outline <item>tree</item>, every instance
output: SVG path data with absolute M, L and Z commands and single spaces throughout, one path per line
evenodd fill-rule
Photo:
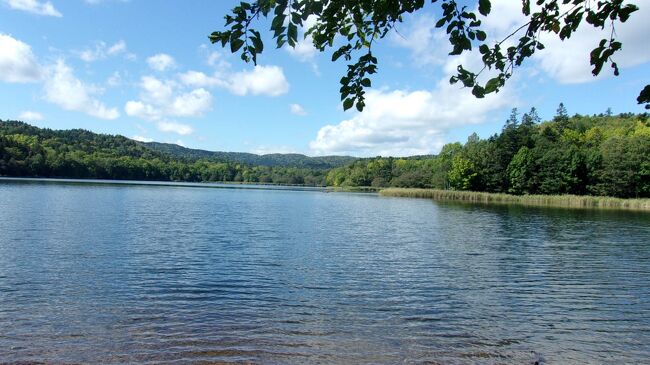
M 568 115 L 567 110 L 563 103 L 560 103 L 556 111 L 556 115 L 554 116 L 553 121 L 557 123 L 558 127 L 562 130 L 568 127 L 569 120 L 569 116 Z
M 460 155 L 457 155 L 453 158 L 451 170 L 449 172 L 449 182 L 452 188 L 459 190 L 470 190 L 477 175 L 474 164 L 469 159 L 465 158 Z
M 253 22 L 261 18 L 272 17 L 271 31 L 279 49 L 286 44 L 294 48 L 298 41 L 298 29 L 303 26 L 308 18 L 316 19 L 315 24 L 305 31 L 305 37 L 311 37 L 315 48 L 322 52 L 329 48 L 334 48 L 332 62 L 342 57 L 349 62 L 347 72 L 341 79 L 341 99 L 346 110 L 354 106 L 360 111 L 365 107 L 365 88 L 371 87 L 371 75 L 377 72 L 378 59 L 372 53 L 373 43 L 387 36 L 405 15 L 422 10 L 427 0 L 365 0 L 357 1 L 335 0 L 255 0 L 243 1 L 224 17 L 226 30 L 213 32 L 209 37 L 211 42 L 229 46 L 232 53 L 240 53 L 243 61 L 257 63 L 257 57 L 265 48 L 260 32 L 255 29 Z M 522 13 L 528 20 L 503 39 L 489 40 L 478 15 L 487 16 L 491 13 L 492 4 L 490 0 L 477 0 L 476 10 L 472 10 L 454 0 L 430 0 L 431 4 L 439 2 L 442 13 L 435 26 L 446 30 L 452 49 L 449 55 L 458 55 L 476 48 L 482 54 L 483 68 L 475 72 L 460 65 L 450 81 L 472 89 L 472 93 L 478 98 L 499 91 L 522 63 L 536 52 L 545 49 L 539 38 L 542 33 L 553 33 L 563 40 L 570 38 L 584 21 L 592 27 L 602 29 L 609 25 L 612 31 L 609 39 L 602 39 L 590 53 L 593 76 L 599 75 L 605 65 L 609 65 L 616 76 L 620 73 L 613 56 L 623 46 L 616 38 L 615 25 L 626 22 L 638 8 L 635 4 L 624 4 L 623 0 L 537 0 L 531 7 L 531 0 L 522 0 Z M 650 84 L 642 90 L 637 102 L 650 108 Z M 491 73 L 485 82 L 479 81 L 479 76 L 485 72 Z M 510 47 L 505 41 L 515 40 Z

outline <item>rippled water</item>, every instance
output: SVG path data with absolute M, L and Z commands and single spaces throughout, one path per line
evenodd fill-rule
M 66 363 L 172 363 L 353 364 L 523 364 L 535 362 L 565 364 L 650 363 L 650 215 L 626 213 L 453 205 L 421 200 L 379 197 L 375 195 L 276 190 L 215 189 L 184 187 L 71 184 L 0 181 L 0 363 L 25 362 Z

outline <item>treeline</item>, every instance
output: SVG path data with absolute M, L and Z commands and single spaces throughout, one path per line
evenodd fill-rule
M 218 152 L 187 148 L 175 144 L 155 142 L 138 142 L 142 145 L 156 151 L 162 152 L 175 157 L 190 161 L 199 160 L 207 160 L 221 162 L 232 162 L 255 166 L 286 167 L 292 167 L 314 169 L 328 169 L 345 165 L 357 159 L 349 156 L 323 156 L 311 157 L 300 154 L 290 153 L 282 154 L 278 153 L 261 155 L 241 152 Z
M 218 181 L 233 182 L 287 184 L 324 186 L 327 170 L 281 166 L 253 166 L 247 164 L 209 159 L 196 159 L 180 158 L 153 149 L 122 136 L 97 134 L 80 129 L 61 131 L 37 128 L 22 122 L 0 120 L 0 176 L 83 178 L 202 182 Z
M 650 124 L 647 114 L 621 114 L 614 116 L 609 113 L 591 116 L 577 115 L 570 117 L 561 103 L 556 115 L 551 121 L 541 122 L 535 108 L 520 116 L 514 108 L 501 133 L 482 140 L 474 133 L 465 144 L 451 143 L 444 146 L 438 155 L 414 158 L 385 158 L 381 157 L 359 160 L 347 166 L 333 169 L 327 175 L 327 185 L 346 186 L 407 187 L 448 189 L 517 194 L 563 194 L 612 196 L 625 198 L 638 197 L 650 197 Z
M 355 160 L 344 166 L 331 169 L 302 167 L 304 163 L 327 164 L 340 164 L 351 158 L 328 157 L 323 160 L 313 160 L 301 155 L 273 155 L 271 160 L 286 166 L 262 166 L 230 161 L 219 161 L 217 155 L 202 151 L 157 144 L 143 144 L 121 136 L 97 134 L 83 130 L 56 131 L 34 127 L 18 121 L 0 121 L 0 176 L 88 178 L 203 182 L 212 181 L 354 187 L 367 186 L 447 189 L 516 194 L 554 194 L 596 195 L 620 197 L 650 197 L 650 123 L 648 114 L 621 114 L 614 116 L 609 113 L 590 116 L 568 116 L 562 104 L 551 121 L 542 122 L 534 108 L 520 116 L 515 108 L 501 132 L 483 140 L 473 133 L 465 144 L 451 143 L 444 146 L 438 155 L 403 158 L 381 157 Z M 297 166 L 289 165 L 298 158 Z

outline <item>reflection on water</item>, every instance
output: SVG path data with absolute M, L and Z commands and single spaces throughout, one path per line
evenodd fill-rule
M 227 362 L 322 364 L 418 364 L 625 363 L 647 363 L 650 356 L 650 217 L 643 214 L 458 205 L 362 194 L 329 194 L 313 191 L 199 189 L 183 187 L 42 184 L 0 181 L 0 362 L 64 363 Z

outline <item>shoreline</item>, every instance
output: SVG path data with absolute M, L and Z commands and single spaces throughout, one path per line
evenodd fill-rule
M 457 202 L 485 205 L 489 204 L 574 209 L 609 210 L 620 210 L 642 212 L 650 212 L 650 198 L 629 199 L 601 196 L 553 195 L 516 195 L 497 193 L 417 188 L 342 187 L 324 186 L 290 185 L 259 183 L 229 182 L 197 182 L 137 180 L 82 179 L 0 176 L 0 182 L 5 181 L 44 183 L 113 185 L 130 186 L 146 186 L 235 189 L 312 191 L 331 193 L 368 193 L 386 197 L 430 199 L 438 201 Z
M 431 199 L 441 201 L 453 201 L 477 204 L 513 204 L 525 206 L 585 209 L 622 210 L 631 211 L 650 212 L 650 199 L 626 199 L 610 197 L 566 195 L 514 195 L 508 194 L 450 190 L 407 188 L 387 188 L 379 191 L 379 195 L 387 197 L 399 197 Z

